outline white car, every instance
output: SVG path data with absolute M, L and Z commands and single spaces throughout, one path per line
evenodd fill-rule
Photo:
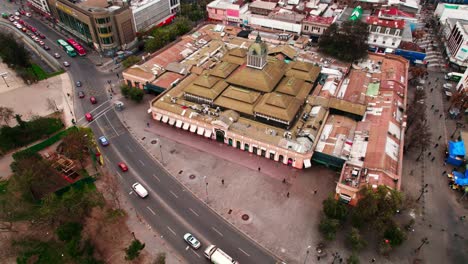
M 69 67 L 71 65 L 66 61 L 64 61 L 63 64 L 65 67 Z
M 14 16 L 15 21 L 16 20 L 17 20 L 21 19 L 17 16 Z
M 31 13 L 28 13 L 27 11 L 26 15 L 27 17 L 31 17 Z
M 20 16 L 20 13 L 18 12 L 13 13 L 16 15 L 14 16 Z
M 196 249 L 200 248 L 201 244 L 192 234 L 188 233 L 187 232 L 184 236 L 184 240 L 193 248 Z
M 139 183 L 137 182 L 132 185 L 132 188 L 137 194 L 139 196 L 142 198 L 146 198 L 144 197 L 148 196 L 148 191 Z
M 449 90 L 453 88 L 452 84 L 448 83 L 445 83 L 443 86 L 444 89 L 449 89 Z

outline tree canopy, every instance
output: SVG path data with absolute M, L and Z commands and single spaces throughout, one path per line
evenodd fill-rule
M 368 44 L 367 46 L 368 33 L 367 24 L 360 21 L 347 21 L 342 23 L 340 28 L 335 22 L 328 28 L 320 38 L 319 43 L 319 50 L 327 55 L 331 56 L 340 60 L 346 61 L 348 62 L 363 58 L 367 55 Z

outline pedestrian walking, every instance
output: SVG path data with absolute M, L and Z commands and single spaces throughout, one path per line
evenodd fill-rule
M 431 85 L 431 84 L 430 80 L 428 84 Z
M 443 114 L 440 114 L 439 118 L 442 118 Z
M 375 262 L 377 260 L 374 258 L 372 258 L 371 262 Z
M 437 142 L 434 147 L 435 148 L 437 148 L 439 145 Z
M 442 173 L 442 175 L 445 175 L 447 172 L 445 169 Z
M 287 196 L 288 199 L 290 195 L 289 191 L 286 196 Z
M 317 194 L 317 190 L 315 188 L 314 193 L 315 194 Z
M 431 161 L 432 163 L 435 159 L 435 157 L 432 157 Z
M 151 126 L 150 125 L 148 121 L 147 123 L 147 127 Z
M 430 152 L 429 151 L 428 156 L 431 156 L 432 152 Z
M 434 104 L 432 104 L 431 107 L 432 110 L 434 108 Z
M 283 183 L 285 184 L 286 182 L 286 178 L 284 178 L 282 182 Z
M 441 134 L 438 138 L 439 141 L 442 137 Z
M 224 179 L 222 179 L 221 183 L 222 181 L 222 185 L 224 185 Z
M 410 175 L 413 175 L 414 170 L 411 170 L 410 173 Z
M 261 168 L 259 166 L 258 169 L 259 173 L 261 170 Z
M 431 94 L 433 92 L 433 88 L 431 88 L 430 90 Z
M 461 221 L 465 220 L 466 216 L 461 216 L 460 219 Z

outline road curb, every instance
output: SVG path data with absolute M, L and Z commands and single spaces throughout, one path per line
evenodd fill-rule
M 276 259 L 277 263 L 286 263 L 280 258 L 270 250 L 262 245 L 254 239 L 225 218 L 217 212 L 207 203 L 202 199 L 201 199 L 189 188 L 180 181 L 180 180 L 167 170 L 165 166 L 143 145 L 141 141 L 133 130 L 127 125 L 126 121 L 122 118 L 120 113 L 117 113 L 118 118 L 124 125 L 133 137 L 144 150 L 155 162 L 159 164 L 164 171 L 169 175 L 182 187 L 190 192 L 192 196 L 204 204 L 210 210 L 221 219 L 228 224 L 233 228 L 238 231 L 238 233 L 245 237 L 246 239 L 251 241 L 252 243 L 256 245 L 264 251 L 268 253 Z M 144 131 L 154 134 L 150 131 L 144 128 Z M 160 137 L 164 136 L 159 135 Z

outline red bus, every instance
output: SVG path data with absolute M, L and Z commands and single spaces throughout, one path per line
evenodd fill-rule
M 84 48 L 73 39 L 72 38 L 68 38 L 70 39 L 67 39 L 67 42 L 75 49 L 79 56 L 85 56 L 86 54 L 86 52 Z

